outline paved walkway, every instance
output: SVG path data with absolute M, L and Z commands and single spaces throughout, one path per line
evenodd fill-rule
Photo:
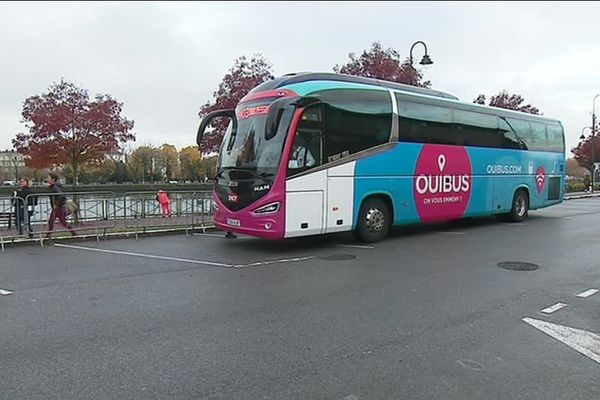
M 182 227 L 194 225 L 200 226 L 204 220 L 200 214 L 195 216 L 175 216 L 170 218 L 154 217 L 139 219 L 127 219 L 100 221 L 89 221 L 80 223 L 74 228 L 79 232 L 85 233 L 94 232 L 98 229 L 100 233 L 109 232 L 123 232 L 139 230 L 146 228 L 159 228 Z M 13 224 L 10 230 L 6 226 L 0 227 L 0 237 L 5 239 L 19 236 Z M 48 228 L 46 224 L 33 225 L 33 229 L 34 238 L 39 238 L 40 233 L 45 234 Z M 69 233 L 56 220 L 54 235 L 58 237 Z M 212 217 L 207 215 L 204 218 L 205 223 L 212 223 Z
M 593 192 L 574 192 L 566 193 L 565 196 L 565 200 L 568 200 L 582 198 L 599 197 L 600 195 L 600 190 L 596 190 Z

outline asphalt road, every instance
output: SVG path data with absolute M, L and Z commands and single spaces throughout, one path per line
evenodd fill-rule
M 525 224 L 504 224 L 493 218 L 398 230 L 386 242 L 357 247 L 350 234 L 275 243 L 246 238 L 230 240 L 210 235 L 187 237 L 180 235 L 121 240 L 59 242 L 69 247 L 10 247 L 0 257 L 0 288 L 14 293 L 0 296 L 0 399 L 424 399 L 600 399 L 600 346 L 592 334 L 600 332 L 600 292 L 585 298 L 575 296 L 589 289 L 600 289 L 600 199 L 580 199 L 532 214 Z M 587 354 L 527 323 L 524 317 L 587 331 Z M 498 268 L 497 262 L 520 261 L 539 264 L 538 271 L 514 271 Z M 548 315 L 539 311 L 557 303 L 567 306 Z

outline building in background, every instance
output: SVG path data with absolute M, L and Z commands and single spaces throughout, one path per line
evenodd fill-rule
M 0 152 L 0 181 L 6 184 L 16 184 L 19 178 L 19 176 L 25 168 L 25 163 L 23 155 L 13 150 L 5 150 Z

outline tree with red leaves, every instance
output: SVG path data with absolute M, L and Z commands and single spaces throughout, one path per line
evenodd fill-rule
M 253 88 L 266 81 L 273 79 L 272 66 L 262 55 L 256 54 L 248 60 L 244 55 L 235 60 L 234 64 L 225 75 L 219 85 L 218 90 L 213 93 L 213 100 L 205 104 L 200 108 L 199 115 L 203 116 L 215 110 L 235 108 L 238 102 Z M 207 130 L 203 138 L 202 152 L 206 154 L 213 152 L 218 151 L 227 125 L 227 121 L 222 120 L 215 123 L 214 130 L 210 131 Z
M 501 91 L 500 93 L 496 95 L 491 97 L 488 105 L 494 107 L 502 108 L 512 110 L 533 114 L 540 115 L 540 110 L 530 104 L 523 105 L 524 101 L 523 96 L 516 94 L 509 95 L 509 93 L 505 91 Z M 485 95 L 481 94 L 472 102 L 478 104 L 485 105 L 486 99 Z
M 587 169 L 591 172 L 593 163 L 592 162 L 592 139 L 590 135 L 578 143 L 577 147 L 573 148 L 571 151 L 574 156 L 573 158 L 578 162 L 579 166 L 583 167 Z M 600 162 L 600 139 L 596 135 L 594 142 L 594 156 L 595 158 L 594 162 Z
M 14 148 L 25 156 L 26 164 L 37 169 L 49 167 L 68 166 L 75 184 L 77 184 L 82 167 L 91 162 L 100 162 L 106 154 L 117 150 L 121 144 L 135 139 L 135 135 L 131 132 L 134 122 L 121 116 L 122 104 L 106 94 L 96 95 L 94 100 L 90 100 L 88 91 L 78 87 L 73 83 L 62 80 L 51 85 L 47 93 L 30 97 L 25 100 L 22 112 L 23 122 L 28 130 L 28 133 L 18 133 L 13 141 Z
M 338 73 L 366 77 L 380 79 L 415 86 L 428 88 L 432 86 L 430 81 L 423 81 L 423 73 L 412 66 L 408 58 L 402 61 L 398 52 L 391 48 L 383 49 L 379 42 L 374 42 L 370 50 L 365 50 L 359 58 L 353 53 L 348 54 L 349 60 L 344 66 L 337 65 L 333 67 L 333 72 Z

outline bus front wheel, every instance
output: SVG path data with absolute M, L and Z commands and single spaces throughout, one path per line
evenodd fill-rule
M 380 198 L 373 197 L 366 200 L 362 204 L 359 212 L 358 221 L 355 233 L 360 240 L 367 243 L 377 242 L 385 238 L 389 230 L 391 223 L 391 214 L 388 205 Z
M 529 205 L 529 199 L 528 195 L 526 191 L 521 189 L 516 192 L 514 197 L 512 206 L 511 211 L 508 215 L 508 219 L 513 222 L 521 222 L 526 219 L 528 215 Z

